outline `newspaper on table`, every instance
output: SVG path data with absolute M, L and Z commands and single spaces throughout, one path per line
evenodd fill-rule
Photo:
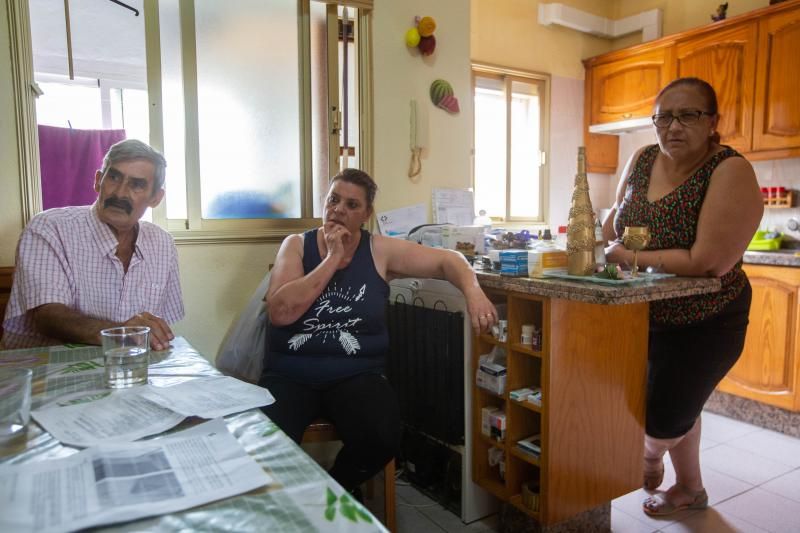
M 87 449 L 66 458 L 16 465 L 0 465 L 0 531 L 61 532 L 114 523 L 174 512 L 243 493 L 273 483 L 272 479 L 243 448 L 227 429 L 223 420 L 216 419 L 171 436 L 137 443 L 109 443 Z
M 168 430 L 189 416 L 193 416 L 210 419 L 270 404 L 275 401 L 268 390 L 227 376 L 217 376 L 208 378 L 196 379 L 168 387 L 157 387 L 148 385 L 115 391 L 103 398 L 85 403 L 76 403 L 64 406 L 46 406 L 31 412 L 34 419 L 63 444 L 81 447 L 87 447 L 110 441 L 132 441 Z

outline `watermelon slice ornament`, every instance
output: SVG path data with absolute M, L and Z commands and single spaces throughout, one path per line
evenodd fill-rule
M 434 105 L 452 114 L 458 113 L 460 110 L 457 98 L 454 96 L 454 92 L 451 84 L 445 80 L 437 79 L 431 84 L 430 91 L 430 96 Z

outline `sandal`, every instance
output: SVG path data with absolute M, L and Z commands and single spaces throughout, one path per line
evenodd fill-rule
M 664 464 L 662 458 L 652 459 L 645 458 L 643 488 L 647 491 L 654 491 L 662 484 L 664 476 Z M 656 468 L 651 468 L 654 464 Z
M 643 503 L 643 509 L 644 513 L 650 516 L 666 516 L 684 510 L 700 510 L 708 508 L 708 496 L 704 488 L 695 492 L 689 491 L 681 485 L 675 485 L 680 492 L 693 498 L 690 502 L 680 505 L 675 505 L 668 501 L 666 493 L 660 494 L 647 498 Z

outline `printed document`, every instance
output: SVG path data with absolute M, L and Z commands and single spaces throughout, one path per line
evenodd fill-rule
M 103 398 L 85 403 L 80 402 L 64 406 L 46 406 L 31 412 L 34 419 L 63 444 L 80 447 L 87 447 L 110 441 L 132 441 L 168 430 L 190 416 L 212 419 L 270 404 L 276 401 L 266 389 L 226 376 L 216 376 L 192 380 L 168 387 L 158 387 L 148 385 L 115 391 Z
M 192 380 L 168 387 L 158 387 L 148 386 L 140 393 L 143 397 L 161 406 L 186 416 L 195 416 L 209 419 L 272 404 L 275 400 L 266 388 L 244 382 L 230 376 L 219 376 Z
M 110 443 L 87 449 L 65 458 L 15 465 L 0 465 L 0 531 L 61 532 L 126 521 L 179 511 L 246 492 L 271 483 L 272 479 L 229 433 L 223 420 L 216 419 L 191 429 L 164 438 L 134 443 Z
M 383 212 L 377 214 L 377 219 L 379 228 L 382 235 L 405 239 L 410 231 L 416 227 L 427 223 L 428 218 L 428 210 L 426 205 L 422 203 Z
M 187 417 L 152 402 L 141 395 L 140 390 L 151 385 L 116 391 L 99 400 L 60 407 L 43 408 L 32 412 L 31 416 L 55 438 L 65 445 L 87 447 L 107 441 L 132 441 L 148 436 L 157 434 L 172 428 Z

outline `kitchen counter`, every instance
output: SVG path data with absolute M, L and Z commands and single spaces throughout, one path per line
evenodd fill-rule
M 743 258 L 744 264 L 753 264 L 777 266 L 781 266 L 800 267 L 800 250 L 787 249 L 783 250 L 766 252 L 752 251 L 746 251 Z
M 700 278 L 678 277 L 621 285 L 611 285 L 554 278 L 543 279 L 503 276 L 496 273 L 477 270 L 476 274 L 482 287 L 497 289 L 538 296 L 575 301 L 608 305 L 617 305 L 648 302 L 719 291 L 721 286 L 718 278 Z M 796 265 L 800 267 L 800 258 L 791 257 L 797 261 Z
M 487 334 L 474 336 L 470 376 L 476 376 L 480 356 L 500 347 L 506 351 L 508 387 L 541 386 L 542 404 L 533 408 L 512 400 L 507 391 L 499 395 L 473 386 L 473 479 L 478 485 L 536 521 L 539 533 L 592 530 L 610 530 L 610 501 L 641 487 L 644 446 L 645 401 L 649 324 L 649 306 L 651 301 L 719 291 L 721 282 L 715 278 L 674 278 L 610 285 L 556 278 L 540 279 L 503 276 L 495 272 L 476 271 L 478 281 L 494 304 L 503 306 L 508 329 L 507 339 L 502 341 Z M 481 434 L 483 408 L 500 408 L 508 414 L 505 441 L 496 442 Z M 541 440 L 541 454 L 533 459 L 519 450 L 515 442 L 538 432 Z M 538 511 L 529 509 L 523 503 L 521 486 L 535 480 L 540 486 Z M 522 326 L 529 323 L 542 333 L 538 349 L 520 343 Z M 505 477 L 488 461 L 489 449 L 502 449 L 506 458 Z

